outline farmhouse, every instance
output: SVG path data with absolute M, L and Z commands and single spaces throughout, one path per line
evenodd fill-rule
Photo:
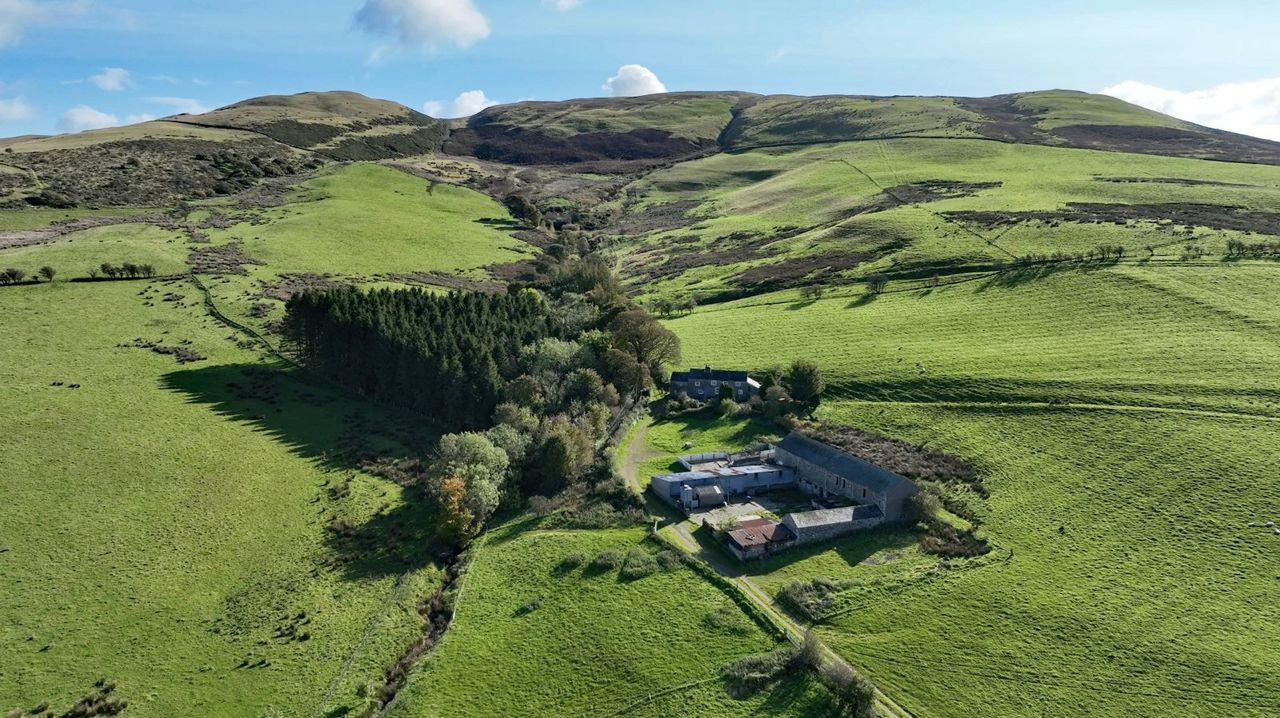
M 687 512 L 710 510 L 728 503 L 733 497 L 765 494 L 776 490 L 797 489 L 808 497 L 813 510 L 792 511 L 779 522 L 753 517 L 735 524 L 726 532 L 726 547 L 742 560 L 757 558 L 787 547 L 831 539 L 888 522 L 904 520 L 907 501 L 918 489 L 911 480 L 799 433 L 794 432 L 765 451 L 735 455 L 719 452 L 679 457 L 687 471 L 651 476 L 650 489 L 661 498 Z
M 750 378 L 746 371 L 723 370 L 713 369 L 709 366 L 702 369 L 693 369 L 683 372 L 672 372 L 669 390 L 672 395 L 684 394 L 699 401 L 709 401 L 719 398 L 722 385 L 730 387 L 736 400 L 744 401 L 758 394 L 760 387 L 759 382 Z

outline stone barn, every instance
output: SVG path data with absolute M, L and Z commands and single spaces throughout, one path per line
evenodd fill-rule
M 795 474 L 799 488 L 809 494 L 821 497 L 839 496 L 857 503 L 873 505 L 879 508 L 883 521 L 894 522 L 904 520 L 908 498 L 919 490 L 914 483 L 907 478 L 794 431 L 774 447 L 774 459 L 779 465 L 791 468 Z
M 884 520 L 879 506 L 872 504 L 847 507 L 790 513 L 783 518 L 782 525 L 792 536 L 795 544 L 799 545 L 824 541 L 842 536 L 864 529 L 875 527 Z

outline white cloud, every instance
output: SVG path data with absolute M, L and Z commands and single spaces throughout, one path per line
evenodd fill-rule
M 0 47 L 13 44 L 20 40 L 26 28 L 31 25 L 41 22 L 46 18 L 46 10 L 30 0 L 0 0 Z
M 457 96 L 447 109 L 445 102 L 437 100 L 428 101 L 423 104 L 423 112 L 433 117 L 440 118 L 451 118 L 468 117 L 499 103 L 487 97 L 482 90 L 471 90 L 463 92 Z
M 787 57 L 792 53 L 792 49 L 789 47 L 780 47 L 770 52 L 767 58 L 767 62 L 771 64 L 778 62 Z
M 90 106 L 82 105 L 71 108 L 65 113 L 59 122 L 59 131 L 73 133 L 89 130 L 117 126 L 121 124 L 117 116 L 100 111 Z
M 8 99 L 0 98 L 0 122 L 14 122 L 32 119 L 35 115 L 35 108 L 28 103 L 23 97 Z
M 132 114 L 127 116 L 126 119 L 125 124 L 135 124 L 152 121 L 158 118 L 154 115 L 149 113 L 141 113 L 137 114 Z
M 146 97 L 146 101 L 156 104 L 167 106 L 173 108 L 177 113 L 196 114 L 201 114 L 209 112 L 212 108 L 210 108 L 199 101 L 191 98 L 175 97 Z
M 367 0 L 355 15 L 356 26 L 369 34 L 391 38 L 399 46 L 438 50 L 442 45 L 453 44 L 460 48 L 467 48 L 490 34 L 489 22 L 470 0 Z M 375 50 L 372 59 L 376 60 L 387 53 L 388 48 L 382 47 Z
M 33 0 L 0 0 L 0 47 L 16 44 L 21 39 L 28 28 L 39 25 L 57 24 L 84 13 L 89 9 L 89 0 L 75 0 L 68 2 L 37 2 Z
M 560 11 L 566 11 L 574 9 L 582 5 L 583 0 L 543 0 L 543 4 L 546 5 L 551 6 Z
M 1171 90 L 1131 80 L 1103 89 L 1101 93 L 1188 121 L 1216 128 L 1274 140 L 1280 140 L 1280 77 L 1252 81 L 1225 84 L 1201 90 L 1185 91 Z
M 602 87 L 610 96 L 619 97 L 626 97 L 667 92 L 666 87 L 652 71 L 643 66 L 635 64 L 628 64 L 620 67 L 616 74 L 608 79 Z
M 90 77 L 89 81 L 100 89 L 106 91 L 119 91 L 123 90 L 132 83 L 131 75 L 129 71 L 123 68 L 107 67 L 100 73 Z

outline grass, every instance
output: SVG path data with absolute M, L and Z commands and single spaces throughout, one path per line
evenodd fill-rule
M 270 271 L 333 273 L 361 276 L 392 272 L 475 270 L 489 264 L 515 261 L 526 255 L 529 247 L 483 219 L 510 219 L 504 207 L 476 191 L 451 185 L 433 184 L 392 168 L 368 163 L 342 167 L 299 186 L 281 207 L 264 210 L 259 225 L 242 223 L 225 230 L 211 230 L 215 243 L 240 241 L 246 253 L 265 262 Z
M 524 521 L 497 528 L 489 535 L 466 576 L 454 624 L 435 653 L 420 666 L 389 716 L 621 715 L 665 715 L 677 706 L 684 713 L 686 689 L 698 715 L 822 715 L 828 710 L 823 692 L 799 677 L 746 701 L 738 702 L 726 694 L 718 678 L 720 667 L 742 656 L 771 650 L 775 644 L 726 597 L 685 567 L 627 582 L 616 571 L 591 568 L 590 558 L 610 549 L 625 553 L 639 545 L 650 551 L 641 528 L 583 532 L 541 531 Z M 560 561 L 574 553 L 588 557 L 584 565 L 564 571 Z
M 1279 537 L 1249 522 L 1279 521 L 1280 490 L 1269 468 L 1280 454 L 1275 434 L 1280 408 L 1275 366 L 1280 315 L 1264 289 L 1276 280 L 1272 264 L 1211 262 L 1198 265 L 1137 266 L 1053 274 L 1021 283 L 980 280 L 932 290 L 896 291 L 865 302 L 850 294 L 809 302 L 787 292 L 708 307 L 667 323 L 682 337 L 688 364 L 751 368 L 812 356 L 824 367 L 832 390 L 819 412 L 821 420 L 858 425 L 956 453 L 978 466 L 991 493 L 981 530 L 997 547 L 990 557 L 945 568 L 887 533 L 870 534 L 742 567 L 754 582 L 773 590 L 794 580 L 814 577 L 849 582 L 835 600 L 840 612 L 818 628 L 827 644 L 870 673 L 887 693 L 920 716 L 1041 715 L 1064 711 L 1093 715 L 1269 715 L 1277 711 L 1279 652 L 1263 638 L 1280 630 L 1273 556 Z
M 1132 154 L 1009 144 L 981 140 L 909 138 L 768 149 L 717 155 L 653 172 L 627 188 L 639 208 L 676 202 L 698 202 L 688 214 L 690 226 L 653 233 L 621 244 L 625 271 L 636 276 L 673 256 L 692 251 L 718 251 L 727 254 L 722 261 L 654 281 L 638 281 L 636 289 L 647 294 L 704 297 L 734 285 L 733 277 L 748 268 L 820 253 L 838 253 L 851 256 L 826 276 L 827 282 L 844 282 L 870 273 L 915 265 L 986 264 L 1032 253 L 1083 252 L 1101 244 L 1123 244 L 1131 257 L 1146 256 L 1146 246 L 1156 247 L 1158 263 L 1175 260 L 1188 240 L 1221 254 L 1228 238 L 1258 240 L 1237 232 L 1139 220 L 1126 224 L 1028 223 L 995 230 L 943 218 L 940 213 L 988 210 L 1009 211 L 1058 210 L 1070 202 L 1211 204 L 1269 211 L 1280 203 L 1280 168 Z M 933 180 L 1001 184 L 969 196 L 860 214 L 884 189 Z M 799 231 L 768 245 L 773 257 L 734 249 L 744 242 L 732 235 L 744 232 L 768 239 L 789 226 Z M 1102 181 L 1135 176 L 1215 182 L 1219 184 Z M 699 238 L 698 244 L 688 244 L 690 234 Z
M 334 517 L 352 522 L 358 536 L 376 539 L 397 523 L 407 538 L 429 530 L 430 516 L 411 493 L 348 468 L 338 451 L 356 441 L 399 446 L 396 420 L 301 380 L 227 341 L 228 329 L 206 318 L 188 283 L 153 283 L 151 307 L 137 293 L 148 283 L 54 284 L 0 291 L 0 325 L 7 338 L 0 355 L 0 486 L 6 505 L 0 543 L 0 639 L 7 648 L 0 683 L 0 709 L 28 708 L 47 701 L 58 714 L 90 692 L 98 677 L 114 681 L 132 716 L 259 716 L 272 707 L 285 716 L 309 716 L 378 615 L 402 572 L 409 576 L 336 691 L 329 708 L 358 703 L 356 688 L 377 677 L 422 626 L 413 606 L 440 580 L 421 540 L 395 551 L 379 541 L 351 546 L 331 538 L 325 528 Z M 208 360 L 180 367 L 172 357 L 120 345 L 138 338 L 175 345 L 185 340 Z M 165 291 L 187 294 L 181 303 L 157 301 Z M 335 500 L 329 489 L 347 483 L 349 495 Z M 291 626 L 308 641 L 277 637 Z M 246 397 L 228 384 L 255 385 Z
M 150 225 L 121 224 L 83 230 L 62 236 L 45 244 L 22 247 L 0 251 L 0 263 L 25 269 L 32 275 L 42 266 L 50 265 L 59 271 L 58 280 L 85 277 L 89 270 L 107 262 L 117 265 L 127 262 L 152 265 L 158 275 L 176 274 L 187 271 L 188 244 L 181 234 Z

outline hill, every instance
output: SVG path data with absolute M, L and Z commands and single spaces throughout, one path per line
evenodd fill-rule
M 1280 420 L 1275 284 L 1280 253 L 1280 145 L 1200 127 L 1101 96 L 1055 90 L 985 98 L 752 95 L 708 92 L 504 105 L 449 123 L 349 92 L 251 99 L 207 113 L 73 135 L 0 140 L 0 267 L 21 270 L 0 291 L 0 430 L 0 487 L 7 499 L 0 558 L 0 639 L 13 648 L 0 670 L 0 710 L 63 712 L 107 682 L 135 716 L 356 716 L 394 694 L 386 715 L 817 715 L 830 711 L 830 695 L 809 675 L 794 673 L 747 698 L 731 698 L 718 674 L 725 663 L 775 646 L 767 613 L 789 611 L 882 688 L 881 709 L 922 716 L 1276 714 L 1280 653 L 1264 639 L 1280 630 L 1274 592 L 1276 422 Z M 674 562 L 635 580 L 585 565 L 602 551 L 659 560 L 644 525 L 570 528 L 522 511 L 521 496 L 461 561 L 433 540 L 438 515 L 418 486 L 387 466 L 411 468 L 436 447 L 430 417 L 407 416 L 307 376 L 278 353 L 283 302 L 299 290 L 343 287 L 504 292 L 581 254 L 601 256 L 682 341 L 685 363 L 760 370 L 808 357 L 821 365 L 828 386 L 815 415 L 950 452 L 976 467 L 988 495 L 952 486 L 946 508 L 995 547 L 981 560 L 926 554 L 908 527 L 827 542 L 727 571 L 733 583 Z M 633 480 L 667 468 L 677 452 L 731 448 L 782 429 L 764 420 L 699 415 L 640 421 L 619 462 Z M 570 291 L 555 299 L 587 322 L 595 308 Z M 779 598 L 814 579 L 823 587 L 803 606 Z M 757 594 L 776 601 L 757 624 L 744 609 Z M 457 619 L 437 638 L 444 605 Z M 52 281 L 27 280 L 48 265 Z

